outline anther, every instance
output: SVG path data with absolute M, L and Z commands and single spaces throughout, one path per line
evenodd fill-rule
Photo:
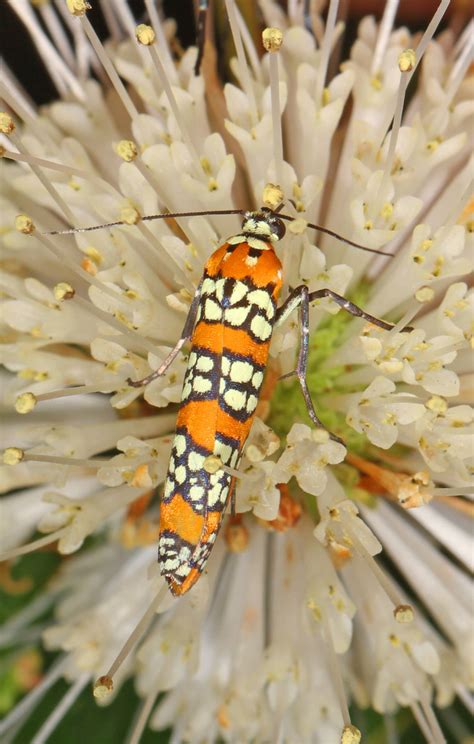
M 16 127 L 15 123 L 12 117 L 8 113 L 4 112 L 0 112 L 0 133 L 7 135 L 9 135 L 13 133 Z
M 116 145 L 115 149 L 116 153 L 126 162 L 131 162 L 137 158 L 138 154 L 138 150 L 136 144 L 131 140 L 122 140 Z
M 206 472 L 210 474 L 214 474 L 220 469 L 222 469 L 223 464 L 221 459 L 216 455 L 210 455 L 204 460 L 203 467 Z
M 148 25 L 144 24 L 139 24 L 135 30 L 135 34 L 138 42 L 144 46 L 148 46 L 152 45 L 155 41 L 156 37 L 155 33 L 152 27 Z
M 15 219 L 15 226 L 16 230 L 24 234 L 28 234 L 28 235 L 32 234 L 35 230 L 35 226 L 31 218 L 25 214 L 19 214 Z
M 413 609 L 410 605 L 405 604 L 401 604 L 393 609 L 394 618 L 397 622 L 401 624 L 406 624 L 412 622 L 414 618 L 414 614 Z
M 362 736 L 359 729 L 353 725 L 348 725 L 344 727 L 341 736 L 341 744 L 360 744 Z
M 70 13 L 75 16 L 78 17 L 84 16 L 92 7 L 86 0 L 67 0 L 67 6 Z
M 101 700 L 105 699 L 112 693 L 113 689 L 113 680 L 107 675 L 105 675 L 100 677 L 95 683 L 93 689 L 93 694 L 96 699 Z
M 35 407 L 37 403 L 37 398 L 33 393 L 29 392 L 25 392 L 17 397 L 15 404 L 15 408 L 18 413 L 23 414 L 27 414 L 31 412 Z
M 262 33 L 262 42 L 264 47 L 267 52 L 272 53 L 279 51 L 282 45 L 283 41 L 283 34 L 281 30 L 277 28 L 271 27 L 266 27 Z
M 4 450 L 3 455 L 3 460 L 4 464 L 9 465 L 16 465 L 21 462 L 24 458 L 25 453 L 22 449 L 15 447 L 9 447 Z
M 65 282 L 61 282 L 54 286 L 53 292 L 55 299 L 59 302 L 69 300 L 73 298 L 75 294 L 75 289 L 69 283 Z
M 446 400 L 440 396 L 434 395 L 424 405 L 430 410 L 434 412 L 439 415 L 445 414 L 448 408 L 448 405 Z
M 412 49 L 405 49 L 399 56 L 398 61 L 398 65 L 401 72 L 411 72 L 416 65 L 416 52 Z
M 139 223 L 141 219 L 141 215 L 135 207 L 128 206 L 121 209 L 120 214 L 120 219 L 124 224 L 129 225 L 135 225 Z
M 271 209 L 271 210 L 275 210 L 279 206 L 283 200 L 284 196 L 283 192 L 279 185 L 267 183 L 263 190 L 262 201 L 263 205 Z
M 415 297 L 418 302 L 423 303 L 429 302 L 433 299 L 435 294 L 434 290 L 430 287 L 425 286 L 420 288 L 415 292 Z

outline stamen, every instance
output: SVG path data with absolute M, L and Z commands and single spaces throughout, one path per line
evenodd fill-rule
M 234 469 L 224 464 L 221 459 L 218 455 L 210 455 L 203 461 L 203 467 L 206 472 L 210 474 L 215 474 L 218 470 L 222 470 L 232 476 L 236 478 L 242 479 L 246 479 L 251 478 L 251 475 L 239 470 Z
M 397 141 L 402 119 L 406 90 L 416 65 L 416 56 L 412 49 L 407 49 L 399 55 L 399 68 L 401 73 L 396 102 L 395 110 L 383 175 L 379 191 L 379 196 L 375 208 L 375 213 L 380 212 L 380 204 L 385 195 L 386 187 L 392 171 Z
M 403 603 L 398 593 L 388 578 L 380 567 L 366 549 L 360 541 L 356 538 L 354 534 L 351 534 L 351 539 L 357 553 L 364 561 L 394 606 L 393 614 L 396 620 L 401 623 L 412 622 L 414 615 L 412 608 L 408 605 Z
M 97 469 L 104 466 L 110 460 L 107 458 L 91 458 L 87 459 L 38 454 L 32 454 L 31 452 L 25 451 L 22 460 L 24 462 L 41 462 L 69 466 L 83 467 Z
M 38 684 L 24 697 L 15 705 L 5 718 L 0 721 L 0 737 L 5 735 L 7 731 L 12 729 L 25 721 L 36 704 L 57 681 L 63 676 L 64 670 L 69 660 L 68 654 L 64 656 L 51 666 Z
M 423 693 L 420 700 L 421 706 L 427 721 L 430 726 L 432 733 L 433 738 L 431 740 L 435 744 L 445 744 L 446 740 L 441 729 L 432 707 Z
M 34 395 L 29 392 L 18 397 L 15 407 L 18 412 L 18 403 L 21 398 L 21 405 L 23 405 L 24 396 L 32 396 L 34 399 L 34 405 L 27 411 L 20 411 L 25 413 L 30 412 L 37 403 L 67 397 L 78 395 L 94 393 L 109 393 L 116 389 L 112 386 L 110 390 L 104 388 L 111 387 L 104 385 L 98 388 L 96 383 L 95 385 L 84 385 L 61 389 L 37 395 Z
M 472 492 L 472 486 L 458 486 L 456 487 L 438 487 L 434 488 L 432 492 L 434 496 L 458 496 L 462 494 L 469 496 Z
M 432 742 L 432 734 L 431 729 L 427 722 L 420 706 L 418 702 L 413 702 L 410 706 L 414 717 L 419 727 L 427 742 Z
M 324 645 L 328 659 L 327 660 L 327 669 L 330 675 L 336 695 L 344 724 L 344 732 L 351 724 L 350 715 L 343 682 L 338 658 L 334 648 L 332 638 L 327 619 L 323 613 L 322 620 Z M 344 739 L 342 733 L 340 741 L 345 743 L 351 740 Z
M 37 166 L 31 159 L 30 166 L 32 171 L 61 210 L 70 224 L 74 224 L 75 220 L 73 213 L 55 187 L 48 179 L 40 167 Z M 21 155 L 26 157 L 30 155 L 25 147 L 24 147 L 20 137 L 12 130 L 9 136 Z
M 411 73 L 411 77 L 413 75 L 437 29 L 451 1 L 452 0 L 441 0 L 441 1 L 433 17 L 424 33 L 420 42 L 416 50 L 416 63 Z
M 283 184 L 283 145 L 281 119 L 280 104 L 279 79 L 278 60 L 278 53 L 283 42 L 283 34 L 278 28 L 266 28 L 262 34 L 262 38 L 263 46 L 269 54 L 270 82 L 271 95 L 273 146 L 275 166 L 278 185 Z
M 4 552 L 0 554 L 0 562 L 9 561 L 20 556 L 34 552 L 60 539 L 66 532 L 68 528 L 64 527 L 54 532 L 48 534 L 41 538 Z
M 74 175 L 89 181 L 95 182 L 114 195 L 119 194 L 122 196 L 112 185 L 102 178 L 91 172 L 80 169 L 76 167 L 39 158 L 26 152 L 15 152 L 6 150 L 2 156 L 12 160 L 28 163 L 31 167 L 34 165 L 39 167 L 57 171 L 69 175 Z
M 53 242 L 48 239 L 45 233 L 38 232 L 32 220 L 26 215 L 18 215 L 15 221 L 16 229 L 20 232 L 31 235 L 34 233 L 36 238 L 57 258 L 59 262 L 67 266 L 89 284 L 93 285 L 102 292 L 114 299 L 127 304 L 129 299 L 126 295 L 122 295 L 98 280 L 71 259 L 63 252 L 56 247 Z
M 136 36 L 139 43 L 147 47 L 165 93 L 174 117 L 179 128 L 184 141 L 195 161 L 195 166 L 201 174 L 202 170 L 198 153 L 193 143 L 189 132 L 183 117 L 182 116 L 172 89 L 163 63 L 154 43 L 155 41 L 155 35 L 153 29 L 149 26 L 142 24 L 137 27 L 136 32 Z
M 74 75 L 64 62 L 61 56 L 46 35 L 37 20 L 29 2 L 25 2 L 25 0 L 8 0 L 9 4 L 18 16 L 27 29 L 44 63 L 53 83 L 62 97 L 67 96 L 69 90 L 79 101 L 85 102 L 85 97 L 84 92 L 78 81 Z
M 315 98 L 317 110 L 321 108 L 323 100 L 323 93 L 328 67 L 332 49 L 333 37 L 336 25 L 339 4 L 339 0 L 330 0 L 330 4 L 327 16 L 326 26 L 322 46 L 320 52 L 320 57 L 317 72 L 315 91 Z
M 78 678 L 65 694 L 60 702 L 54 709 L 50 715 L 42 725 L 31 741 L 31 744 L 45 744 L 52 733 L 74 703 L 90 680 L 90 674 L 83 674 Z
M 154 598 L 125 643 L 106 674 L 99 678 L 94 686 L 94 696 L 99 699 L 103 699 L 107 697 L 113 689 L 113 678 L 116 673 L 135 645 L 146 631 L 162 601 L 168 592 L 166 583 Z
M 141 707 L 138 718 L 135 723 L 129 739 L 128 740 L 128 744 L 139 744 L 142 735 L 159 691 L 158 689 L 154 689 L 145 699 Z
M 250 117 L 252 126 L 256 125 L 258 121 L 258 111 L 255 94 L 249 69 L 247 63 L 239 28 L 238 18 L 236 13 L 234 0 L 225 0 L 225 2 L 233 39 L 237 55 L 237 59 L 239 70 L 239 76 L 242 87 L 249 101 L 249 105 Z
M 371 77 L 376 77 L 380 70 L 381 64 L 384 57 L 398 8 L 399 0 L 386 0 L 384 11 L 380 25 L 378 35 L 371 66 Z
M 62 59 L 67 63 L 70 68 L 74 68 L 75 60 L 74 55 L 67 36 L 58 20 L 58 18 L 52 7 L 49 3 L 42 3 L 39 7 L 39 11 L 44 23 L 47 28 L 54 43 L 55 48 L 60 52 Z
M 239 30 L 242 37 L 243 44 L 253 72 L 255 79 L 261 82 L 263 81 L 262 69 L 254 42 L 248 26 L 241 13 L 238 5 L 234 5 L 235 10 L 239 26 Z
M 104 68 L 110 80 L 132 120 L 138 116 L 138 111 L 120 78 L 90 22 L 85 15 L 81 15 L 79 19 L 88 38 L 92 46 Z
M 162 59 L 166 72 L 167 78 L 174 84 L 178 84 L 179 80 L 177 70 L 172 58 L 159 16 L 154 0 L 145 0 L 145 5 L 153 28 L 157 37 L 159 47 L 162 53 Z

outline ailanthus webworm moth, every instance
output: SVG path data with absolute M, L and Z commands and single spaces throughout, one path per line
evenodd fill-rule
M 278 307 L 282 283 L 282 265 L 273 247 L 286 233 L 284 221 L 295 219 L 264 207 L 258 211 L 229 210 L 155 215 L 145 216 L 143 220 L 213 214 L 244 214 L 241 233 L 231 237 L 210 256 L 195 294 L 180 338 L 160 367 L 141 380 L 128 380 L 129 386 L 142 387 L 164 374 L 187 341 L 191 344 L 174 439 L 160 509 L 159 559 L 161 571 L 174 595 L 183 595 L 197 581 L 205 566 L 235 487 L 236 473 L 253 420 L 266 367 L 273 329 L 285 321 L 294 310 L 299 309 L 301 333 L 299 353 L 295 370 L 310 417 L 315 425 L 321 427 L 306 382 L 306 367 L 309 339 L 309 308 L 311 303 L 327 296 L 344 310 L 387 330 L 393 328 L 391 324 L 370 315 L 353 303 L 329 289 L 310 292 L 304 284 L 293 290 L 282 305 Z M 352 242 L 325 228 L 308 223 L 308 226 L 330 234 L 362 250 L 390 255 Z M 123 224 L 119 223 L 54 232 L 48 234 L 82 232 Z

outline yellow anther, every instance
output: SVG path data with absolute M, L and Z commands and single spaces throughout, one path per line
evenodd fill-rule
M 97 680 L 94 685 L 93 692 L 94 697 L 99 700 L 103 700 L 111 694 L 113 690 L 113 680 L 109 676 L 105 675 Z
M 434 290 L 430 287 L 425 286 L 418 289 L 415 294 L 415 297 L 418 302 L 423 303 L 429 302 L 433 299 L 435 294 Z
M 268 27 L 263 30 L 262 35 L 262 42 L 264 47 L 266 51 L 271 53 L 279 51 L 282 45 L 283 41 L 283 34 L 281 30 L 277 28 L 272 27 Z
M 395 608 L 393 612 L 395 619 L 398 623 L 404 624 L 413 622 L 414 616 L 413 608 L 409 605 L 400 604 Z
M 70 13 L 75 16 L 78 17 L 84 16 L 88 10 L 90 10 L 92 6 L 85 0 L 67 0 L 67 6 Z
M 135 30 L 135 34 L 137 39 L 140 44 L 147 46 L 152 45 L 155 41 L 156 36 L 154 31 L 152 27 L 148 25 L 144 24 L 139 24 Z
M 273 210 L 279 206 L 283 200 L 284 196 L 283 192 L 279 185 L 271 183 L 267 183 L 263 190 L 262 197 L 262 201 L 265 206 Z
M 134 225 L 138 223 L 141 218 L 140 214 L 136 208 L 128 206 L 121 209 L 120 214 L 120 221 L 128 225 Z
M 75 296 L 75 290 L 69 283 L 65 282 L 61 282 L 54 286 L 53 292 L 55 299 L 59 302 L 71 299 Z
M 364 225 L 364 229 L 367 230 L 372 230 L 373 228 L 373 221 L 371 220 L 367 220 Z
M 398 62 L 399 68 L 401 72 L 408 72 L 413 70 L 416 64 L 416 52 L 412 49 L 406 49 L 399 55 Z
M 216 473 L 220 469 L 221 469 L 223 464 L 221 458 L 215 455 L 210 455 L 204 460 L 203 467 L 207 473 L 212 474 Z
M 92 260 L 97 264 L 101 264 L 103 260 L 103 257 L 101 253 L 93 246 L 88 246 L 85 250 L 85 254 Z
M 35 226 L 31 218 L 24 214 L 19 214 L 15 219 L 15 226 L 16 230 L 24 234 L 31 234 L 35 231 Z
M 448 406 L 447 401 L 443 398 L 434 394 L 424 405 L 430 410 L 438 414 L 443 414 L 447 412 Z
M 15 130 L 16 126 L 14 122 L 12 117 L 6 112 L 0 112 L 0 133 L 7 135 L 11 134 Z
M 224 534 L 225 541 L 227 545 L 228 551 L 236 553 L 242 552 L 247 548 L 249 541 L 249 531 L 241 522 L 231 521 L 227 524 Z
M 117 153 L 124 161 L 129 162 L 133 161 L 138 155 L 138 150 L 136 144 L 131 140 L 122 140 L 116 145 L 115 149 Z
M 29 392 L 25 392 L 17 397 L 15 404 L 15 408 L 18 413 L 23 414 L 27 414 L 31 412 L 35 407 L 37 403 L 37 398 L 33 393 Z
M 19 463 L 23 460 L 24 456 L 24 452 L 22 449 L 15 447 L 9 447 L 4 450 L 3 455 L 3 460 L 4 464 L 9 465 L 15 465 Z
M 288 227 L 288 231 L 293 234 L 298 235 L 303 234 L 307 228 L 307 221 L 302 218 L 298 218 L 289 223 Z
M 381 216 L 385 219 L 389 219 L 392 215 L 394 210 L 393 204 L 389 202 L 386 202 L 382 207 L 382 208 L 380 212 Z
M 344 726 L 341 736 L 341 744 L 360 744 L 362 736 L 360 730 L 352 724 L 350 725 Z

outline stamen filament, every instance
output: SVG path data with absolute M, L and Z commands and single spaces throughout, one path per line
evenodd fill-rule
M 371 75 L 372 77 L 376 76 L 380 69 L 383 58 L 384 58 L 387 46 L 394 23 L 399 4 L 399 0 L 386 0 L 383 16 L 379 26 L 379 30 L 376 44 L 372 60 L 371 71 Z
M 326 26 L 322 45 L 320 53 L 320 58 L 317 72 L 315 92 L 315 98 L 317 110 L 321 108 L 324 87 L 330 58 L 332 50 L 332 42 L 336 24 L 339 4 L 339 0 L 331 0 L 327 17 Z
M 34 162 L 30 162 L 29 164 L 33 172 L 52 198 L 60 208 L 69 223 L 74 225 L 75 219 L 73 213 L 55 187 L 48 179 L 40 168 Z M 10 138 L 17 148 L 20 153 L 25 156 L 29 156 L 28 150 L 24 147 L 20 138 L 16 133 L 11 133 Z
M 93 385 L 84 385 L 67 388 L 36 395 L 36 401 L 38 402 L 57 399 L 60 398 L 83 394 L 107 392 L 108 393 L 114 389 L 113 387 L 109 390 L 104 391 L 104 388 L 111 386 L 104 385 L 98 388 L 97 384 Z
M 397 610 L 400 608 L 409 608 L 409 606 L 403 603 L 400 596 L 383 571 L 366 549 L 360 541 L 356 538 L 354 534 L 351 534 L 351 539 L 357 553 L 364 561 L 394 606 L 394 613 L 397 618 Z
M 283 186 L 283 145 L 280 106 L 280 101 L 278 59 L 278 52 L 269 54 L 270 85 L 271 91 L 272 125 L 273 139 L 273 152 L 275 164 L 275 169 L 278 185 Z
M 239 27 L 238 19 L 236 13 L 234 0 L 225 0 L 226 8 L 232 35 L 234 42 L 237 55 L 237 59 L 239 70 L 239 75 L 243 89 L 249 101 L 249 110 L 252 127 L 256 125 L 258 121 L 258 110 L 253 86 L 251 77 L 247 63 Z
M 435 744 L 445 744 L 446 740 L 441 729 L 437 719 L 432 708 L 425 695 L 422 694 L 420 702 L 423 711 L 426 719 L 431 729 L 433 738 L 431 740 Z
M 60 679 L 69 660 L 67 655 L 65 655 L 51 666 L 38 684 L 24 697 L 14 706 L 7 716 L 0 721 L 0 736 L 3 736 L 17 725 L 21 725 L 28 716 L 37 702 L 41 699 L 52 686 Z
M 460 86 L 472 62 L 474 53 L 474 45 L 471 37 L 464 47 L 452 70 L 448 83 L 446 94 L 447 96 L 446 107 L 450 105 Z M 474 31 L 474 23 L 472 20 L 470 24 L 471 30 L 471 35 Z
M 75 62 L 74 55 L 67 36 L 58 20 L 58 18 L 51 5 L 42 3 L 39 7 L 39 12 L 47 28 L 54 43 L 55 48 L 60 52 L 62 58 L 70 68 L 73 68 Z
M 51 734 L 74 703 L 90 680 L 90 675 L 87 673 L 80 676 L 69 689 L 65 694 L 59 704 L 53 710 L 31 741 L 31 744 L 45 744 Z
M 142 705 L 137 719 L 134 726 L 127 744 L 139 744 L 142 735 L 154 704 L 158 694 L 158 689 L 154 689 L 145 699 Z
M 9 159 L 27 163 L 31 166 L 35 165 L 39 167 L 57 171 L 69 175 L 74 175 L 78 177 L 98 183 L 105 189 L 114 195 L 118 194 L 122 195 L 109 183 L 95 174 L 76 167 L 39 158 L 25 151 L 21 152 L 16 152 L 6 150 L 3 156 Z
M 84 92 L 78 81 L 74 75 L 64 62 L 61 56 L 46 35 L 37 21 L 29 2 L 24 2 L 24 0 L 8 0 L 9 4 L 18 16 L 27 29 L 47 69 L 53 83 L 57 89 L 60 96 L 65 97 L 70 90 L 78 100 L 85 102 L 85 97 Z
M 178 84 L 178 76 L 176 68 L 172 58 L 159 16 L 154 0 L 145 0 L 145 5 L 153 28 L 157 37 L 159 47 L 162 51 L 163 59 L 163 64 L 166 69 L 166 77 L 173 83 Z
M 94 690 L 94 695 L 101 698 L 113 689 L 113 678 L 116 673 L 142 635 L 144 634 L 152 620 L 161 602 L 166 595 L 168 590 L 165 583 L 154 598 L 128 638 L 106 674 L 95 683 Z
M 132 120 L 138 116 L 138 111 L 133 102 L 102 44 L 88 19 L 85 15 L 80 17 L 80 21 L 89 40 L 92 46 L 104 68 L 110 80 L 121 100 L 129 115 Z
M 323 636 L 325 648 L 328 659 L 327 668 L 330 674 L 336 694 L 344 725 L 345 726 L 351 725 L 349 710 L 343 682 L 338 658 L 334 648 L 332 639 L 327 619 L 323 613 L 322 620 L 322 624 L 324 629 Z
M 155 45 L 152 44 L 147 47 L 154 65 L 156 69 L 174 117 L 179 128 L 184 141 L 195 161 L 195 165 L 198 166 L 198 172 L 203 173 L 200 164 L 199 156 L 190 135 L 183 117 L 180 111 L 170 83 L 167 76 L 165 68 Z
M 60 539 L 67 531 L 67 527 L 64 527 L 54 532 L 48 534 L 43 537 L 7 551 L 0 553 L 0 562 L 9 561 L 20 556 L 34 552 Z
M 25 451 L 22 462 L 38 462 L 49 463 L 68 466 L 76 466 L 99 469 L 110 460 L 107 458 L 91 458 L 87 459 L 39 454 L 32 454 L 31 452 Z

